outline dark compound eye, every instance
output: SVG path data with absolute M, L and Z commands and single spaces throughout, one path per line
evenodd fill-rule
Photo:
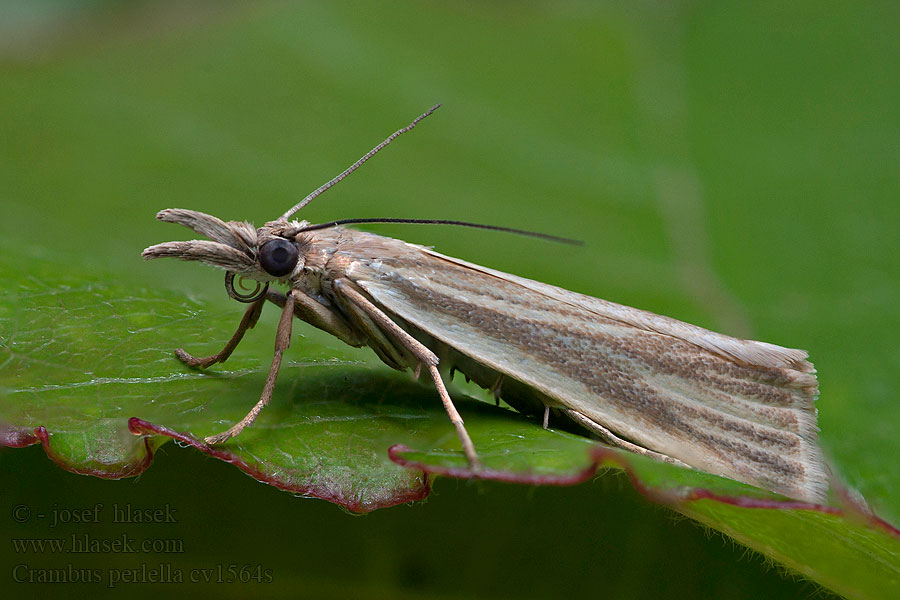
M 298 249 L 294 244 L 283 238 L 275 238 L 263 244 L 259 252 L 259 260 L 262 267 L 269 274 L 276 277 L 281 277 L 291 273 L 296 265 L 298 258 Z

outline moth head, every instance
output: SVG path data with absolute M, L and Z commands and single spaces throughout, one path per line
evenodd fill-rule
M 282 235 L 304 224 L 295 222 L 289 223 L 281 220 L 270 222 L 258 229 L 246 222 L 225 221 L 204 213 L 183 209 L 164 209 L 157 214 L 157 220 L 181 224 L 210 239 L 206 240 L 174 241 L 150 246 L 143 251 L 142 256 L 146 259 L 165 257 L 199 261 L 241 276 L 264 282 L 283 280 L 302 267 L 302 254 L 293 236 Z

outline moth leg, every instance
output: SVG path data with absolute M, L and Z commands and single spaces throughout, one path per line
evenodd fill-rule
M 336 337 L 350 346 L 359 347 L 363 343 L 343 318 L 314 299 L 298 290 L 294 290 L 294 312 L 295 316 L 315 327 L 320 329 Z M 285 306 L 286 296 L 280 292 L 269 289 L 266 294 L 265 299 L 282 308 Z
M 544 409 L 542 425 L 543 425 L 543 429 L 548 429 L 549 421 L 550 409 L 549 405 L 545 405 Z
M 471 469 L 478 469 L 480 465 L 473 443 L 465 427 L 462 419 L 454 405 L 444 384 L 437 366 L 431 364 L 428 368 L 445 409 L 450 419 L 456 430 Z
M 338 278 L 333 284 L 335 289 L 347 299 L 363 311 L 378 325 L 400 342 L 419 362 L 427 367 L 446 411 L 455 428 L 470 466 L 473 470 L 478 468 L 480 464 L 473 444 L 460 415 L 454 405 L 441 378 L 437 365 L 439 360 L 433 352 L 409 334 L 393 321 L 382 311 L 356 290 L 350 282 Z
M 175 356 L 185 364 L 192 367 L 205 368 L 217 363 L 225 362 L 240 342 L 246 331 L 254 327 L 259 319 L 265 300 L 262 298 L 248 305 L 237 329 L 231 338 L 220 352 L 214 355 L 203 357 L 196 357 L 188 353 L 181 348 L 177 348 L 175 351 Z
M 495 401 L 495 405 L 499 407 L 500 403 L 500 398 L 501 388 L 503 380 L 504 375 L 501 373 L 496 381 L 489 390 L 489 393 L 493 396 Z
M 653 458 L 667 463 L 689 468 L 691 467 L 679 460 L 657 452 L 650 450 L 627 441 L 620 438 L 598 423 L 579 413 L 570 409 L 561 409 L 565 414 L 578 424 L 599 436 L 601 440 L 609 445 L 621 448 L 635 453 Z
M 280 368 L 283 352 L 289 347 L 294 313 L 294 291 L 290 290 L 286 296 L 282 314 L 277 328 L 274 355 L 269 373 L 259 400 L 243 419 L 224 432 L 205 438 L 207 444 L 217 444 L 237 435 L 254 421 L 263 408 L 268 404 L 272 396 L 276 379 Z

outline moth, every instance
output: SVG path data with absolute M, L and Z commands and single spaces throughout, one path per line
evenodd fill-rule
M 149 246 L 142 254 L 145 259 L 165 257 L 199 261 L 225 270 L 226 289 L 233 298 L 249 304 L 235 333 L 218 354 L 200 358 L 176 349 L 177 358 L 189 366 L 203 368 L 226 361 L 269 301 L 281 308 L 272 363 L 259 400 L 242 420 L 224 432 L 206 438 L 207 444 L 220 444 L 248 427 L 270 400 L 295 316 L 354 347 L 368 346 L 391 368 L 425 373 L 432 380 L 474 472 L 480 467 L 477 451 L 447 391 L 439 368 L 461 373 L 523 413 L 541 415 L 546 428 L 550 416 L 569 419 L 608 444 L 676 464 L 693 467 L 805 501 L 823 502 L 828 484 L 822 453 L 817 444 L 817 373 L 804 351 L 720 334 L 664 316 L 595 298 L 446 256 L 424 246 L 344 227 L 355 223 L 393 221 L 476 225 L 457 221 L 400 219 L 347 219 L 316 224 L 290 217 L 432 112 L 436 106 L 384 140 L 345 171 L 310 194 L 277 219 L 257 228 L 247 222 L 227 221 L 193 210 L 167 209 L 157 213 L 157 219 L 187 226 L 208 240 L 176 241 Z M 236 275 L 257 281 L 256 291 L 244 294 L 233 287 Z M 287 286 L 286 294 L 270 289 L 272 283 Z M 502 227 L 479 226 L 526 233 Z

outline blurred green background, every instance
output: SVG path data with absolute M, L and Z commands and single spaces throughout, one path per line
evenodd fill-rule
M 371 226 L 373 231 L 435 246 L 444 253 L 730 333 L 808 349 L 820 373 L 822 443 L 842 477 L 890 520 L 900 518 L 897 379 L 900 283 L 900 166 L 900 48 L 897 3 L 479 2 L 66 2 L 0 2 L 0 232 L 6 247 L 115 275 L 119 284 L 173 289 L 240 315 L 222 291 L 220 273 L 194 265 L 143 263 L 138 254 L 147 245 L 185 236 L 152 218 L 159 208 L 182 207 L 260 223 L 276 216 L 425 108 L 442 101 L 444 108 L 303 212 L 308 220 L 377 216 L 463 219 L 545 231 L 588 241 L 581 249 L 496 234 L 434 227 Z M 536 597 L 583 593 L 621 598 L 807 596 L 818 592 L 718 535 L 646 503 L 617 475 L 572 489 L 539 489 L 439 480 L 429 502 L 353 518 L 326 502 L 298 499 L 253 481 L 231 467 L 168 443 L 146 474 L 114 483 L 68 474 L 48 461 L 40 447 L 0 451 L 0 494 L 5 508 L 14 504 L 92 506 L 96 501 L 177 506 L 182 518 L 170 534 L 186 541 L 185 565 L 260 564 L 275 576 L 266 587 L 210 586 L 224 597 L 256 593 L 343 597 Z M 172 588 L 128 586 L 129 593 L 158 593 Z M 0 533 L 26 534 L 4 516 Z M 19 559 L 0 548 L 4 571 Z M 273 331 L 275 316 L 267 314 L 261 331 Z

